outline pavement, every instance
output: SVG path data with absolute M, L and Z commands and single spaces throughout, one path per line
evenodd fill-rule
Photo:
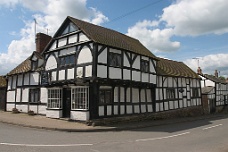
M 166 125 L 176 123 L 186 122 L 200 120 L 204 119 L 217 118 L 227 117 L 227 115 L 225 114 L 214 114 L 195 117 L 176 118 L 163 120 L 149 120 L 145 121 L 133 122 L 120 123 L 107 126 L 89 126 L 85 123 L 74 121 L 68 121 L 64 119 L 58 119 L 48 118 L 45 116 L 39 115 L 35 115 L 31 116 L 25 113 L 21 113 L 15 114 L 11 112 L 0 111 L 0 122 L 15 125 L 26 127 L 41 129 L 72 132 L 89 132 L 110 131 L 114 131 L 131 130 L 141 128 L 151 127 L 153 126 Z

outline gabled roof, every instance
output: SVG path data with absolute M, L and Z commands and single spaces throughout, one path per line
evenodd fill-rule
M 83 21 L 68 16 L 67 19 L 69 19 L 71 21 L 81 30 L 92 40 L 95 42 L 106 45 L 122 49 L 134 52 L 135 53 L 147 56 L 156 59 L 155 55 L 150 52 L 145 46 L 141 44 L 139 40 L 133 38 L 123 34 L 116 31 L 99 26 Z
M 21 73 L 25 73 L 31 71 L 31 59 L 34 55 L 35 56 L 39 59 L 43 58 L 42 57 L 39 52 L 34 51 L 31 56 L 30 56 L 15 68 L 6 75 L 12 75 Z
M 6 87 L 7 83 L 5 78 L 2 76 L 0 76 L 0 87 Z
M 195 78 L 200 79 L 200 78 L 195 72 L 182 62 L 179 62 L 166 59 L 160 58 L 158 58 L 159 61 L 157 63 L 157 75 L 170 76 L 174 77 L 178 77 Z
M 204 77 L 205 77 L 205 78 L 217 83 L 225 83 L 223 84 L 227 83 L 226 80 L 223 80 L 219 78 L 212 75 L 204 74 L 199 74 Z

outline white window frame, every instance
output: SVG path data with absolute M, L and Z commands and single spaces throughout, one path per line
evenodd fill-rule
M 74 110 L 88 110 L 89 108 L 89 87 L 87 86 L 75 86 L 77 87 L 72 87 L 71 90 L 71 109 Z M 85 100 L 82 101 L 83 97 Z M 82 103 L 83 102 L 85 103 Z
M 50 109 L 61 109 L 62 107 L 62 102 L 63 92 L 61 88 L 49 88 L 47 92 L 48 101 L 47 102 L 47 108 Z M 49 94 L 49 91 L 57 91 L 53 93 L 52 96 Z M 54 101 L 58 101 L 55 103 L 54 105 Z M 57 93 L 55 96 L 54 93 Z M 57 103 L 59 104 L 56 104 Z

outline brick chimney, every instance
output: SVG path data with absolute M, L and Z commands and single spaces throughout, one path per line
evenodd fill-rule
M 199 67 L 198 66 L 197 73 L 197 74 L 201 74 L 202 76 L 202 69 Z
M 40 53 L 42 53 L 44 49 L 50 41 L 52 38 L 52 37 L 43 33 L 37 33 L 36 36 L 36 51 Z
M 218 77 L 218 71 L 216 69 L 214 74 L 217 79 Z

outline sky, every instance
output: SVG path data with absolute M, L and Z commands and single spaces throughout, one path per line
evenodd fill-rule
M 182 62 L 189 66 L 192 70 L 196 71 L 198 66 L 200 66 L 204 74 L 214 74 L 215 69 L 219 71 L 219 76 L 228 77 L 228 21 L 227 17 L 228 11 L 228 0 L 0 0 L 0 17 L 1 21 L 0 28 L 0 75 L 5 75 L 23 61 L 30 56 L 35 49 L 35 33 L 41 32 L 53 36 L 64 20 L 68 16 L 87 21 L 122 33 L 137 39 L 152 52 L 156 56 Z M 37 24 L 35 29 L 35 19 Z

